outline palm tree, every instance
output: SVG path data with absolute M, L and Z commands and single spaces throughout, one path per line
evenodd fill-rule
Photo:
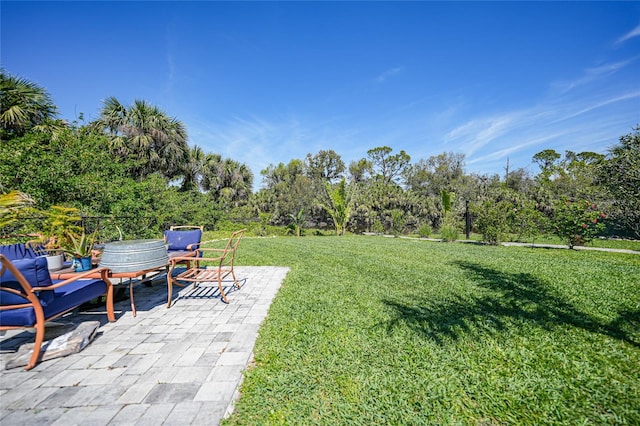
M 351 216 L 353 199 L 353 186 L 348 186 L 344 177 L 337 185 L 333 186 L 329 182 L 325 182 L 325 201 L 317 203 L 332 217 L 334 223 L 336 235 L 344 235 L 346 230 L 346 226 Z
M 33 205 L 34 201 L 29 195 L 18 191 L 12 191 L 8 193 L 0 194 L 0 228 L 8 226 L 17 220 L 16 213 L 21 209 Z
M 249 167 L 245 164 L 239 164 L 235 175 L 236 179 L 232 182 L 238 196 L 238 199 L 244 200 L 248 200 L 249 196 L 252 192 L 253 182 L 254 177 L 252 172 Z
M 219 168 L 223 158 L 218 154 L 209 153 L 205 157 L 203 165 L 202 173 L 201 186 L 204 191 L 211 192 L 216 196 L 221 186 L 221 182 Z
M 221 166 L 221 174 L 223 185 L 228 198 L 235 201 L 247 200 L 250 193 L 253 180 L 253 175 L 250 170 L 246 165 L 231 159 L 225 159 Z
M 57 110 L 48 93 L 41 87 L 36 84 L 25 79 L 13 76 L 0 69 L 0 139 L 7 140 L 13 137 L 20 136 L 31 129 L 38 130 L 45 130 L 52 133 L 63 123 L 55 120 Z
M 182 182 L 181 191 L 188 191 L 195 190 L 200 188 L 200 183 L 203 178 L 203 171 L 206 158 L 203 150 L 199 146 L 195 146 L 189 150 L 189 159 L 184 166 L 182 174 Z
M 137 178 L 142 178 L 154 172 L 159 172 L 168 178 L 176 177 L 182 173 L 188 160 L 189 150 L 187 143 L 187 134 L 185 126 L 175 118 L 167 116 L 165 112 L 143 100 L 135 100 L 132 106 L 126 108 L 114 96 L 105 100 L 100 116 L 95 125 L 109 133 L 111 147 L 116 154 L 124 158 L 133 158 L 137 164 L 133 171 Z
M 205 166 L 203 172 L 202 186 L 204 190 L 209 191 L 215 199 L 222 199 L 226 202 L 239 201 L 247 201 L 253 184 L 253 175 L 250 169 L 246 165 L 231 159 L 222 159 L 220 155 L 214 154 L 209 154 L 205 162 Z

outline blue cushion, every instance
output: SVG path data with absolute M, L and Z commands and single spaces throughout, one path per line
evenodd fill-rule
M 34 326 L 36 323 L 36 317 L 35 312 L 33 308 L 19 308 L 21 309 L 16 309 L 0 311 L 0 326 L 5 327 L 5 326 L 12 327 L 25 327 Z
M 82 279 L 70 283 L 62 287 L 46 292 L 51 294 L 51 298 L 46 304 L 42 303 L 45 318 L 49 318 L 74 308 L 93 299 L 105 294 L 107 290 L 107 286 L 104 281 L 97 279 Z M 30 326 L 35 325 L 36 319 L 34 309 L 30 308 L 23 308 L 19 309 L 0 311 L 0 326 Z M 0 290 L 0 297 L 3 305 L 17 302 L 21 302 L 20 297 Z M 54 280 L 53 283 L 60 282 Z
M 35 252 L 32 248 L 24 246 L 26 245 L 22 243 L 21 244 L 3 245 L 0 246 L 0 253 L 6 257 L 10 260 L 15 260 L 27 258 L 34 258 L 40 256 L 39 254 Z
M 42 257 L 37 257 L 32 259 L 25 259 L 13 260 L 12 263 L 24 277 L 29 284 L 33 287 L 46 287 L 51 285 L 52 283 L 48 269 L 46 258 Z M 0 277 L 0 284 L 20 291 L 24 291 L 22 287 L 15 276 L 8 270 Z M 42 303 L 47 303 L 53 299 L 53 291 L 41 291 L 38 296 Z
M 197 230 L 177 231 L 165 231 L 164 236 L 165 236 L 165 240 L 168 245 L 168 251 L 182 251 L 187 249 L 190 244 L 199 244 L 201 240 L 202 231 L 198 229 Z
M 107 286 L 105 282 L 99 279 L 89 279 L 87 280 L 81 279 L 70 283 L 53 291 L 54 296 L 52 301 L 43 306 L 44 313 L 47 318 L 73 308 L 105 294 L 107 290 Z M 54 283 L 59 282 L 54 280 Z

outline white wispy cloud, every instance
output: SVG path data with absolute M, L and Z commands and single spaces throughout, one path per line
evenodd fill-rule
M 626 67 L 634 62 L 637 58 L 632 58 L 626 60 L 605 64 L 595 67 L 585 69 L 582 75 L 571 81 L 559 82 L 555 82 L 551 84 L 552 87 L 558 89 L 562 94 L 568 92 L 578 87 L 583 86 L 599 79 L 608 77 Z
M 622 44 L 628 40 L 633 38 L 636 37 L 640 36 L 640 24 L 627 33 L 622 36 L 614 42 L 614 46 L 616 47 Z
M 637 98 L 640 98 L 640 91 L 634 91 L 636 92 L 627 93 L 620 95 L 604 99 L 600 99 L 594 102 L 590 102 L 585 106 L 581 108 L 575 110 L 567 115 L 560 117 L 557 121 L 562 121 L 577 117 L 584 114 L 603 107 L 613 104 Z
M 552 87 L 559 89 L 561 93 L 566 93 L 578 87 L 583 86 L 599 79 L 608 77 L 631 64 L 636 58 L 627 59 L 627 60 L 604 64 L 599 66 L 585 69 L 584 73 L 574 80 L 567 82 L 556 82 L 552 83 Z
M 514 126 L 518 126 L 518 122 L 523 118 L 521 112 L 509 112 L 503 114 L 471 120 L 464 124 L 452 130 L 444 137 L 448 144 L 454 144 L 468 156 L 472 155 L 478 150 L 509 132 Z
M 269 119 L 254 115 L 236 116 L 223 121 L 213 122 L 198 119 L 186 119 L 191 144 L 201 146 L 205 152 L 217 153 L 226 158 L 231 158 L 247 165 L 254 174 L 254 189 L 258 189 L 262 182 L 260 172 L 271 164 L 286 163 L 293 159 L 304 159 L 307 153 L 315 153 L 322 149 L 333 149 L 337 152 L 343 153 L 339 146 L 343 141 L 351 139 L 360 132 L 356 129 L 342 129 L 332 120 L 317 122 L 304 121 L 292 116 Z
M 630 126 L 634 124 L 633 113 L 619 114 L 599 114 L 597 110 L 607 108 L 618 108 L 618 104 L 622 105 L 621 111 L 632 111 L 629 107 L 622 106 L 624 102 L 640 99 L 640 91 L 610 95 L 607 91 L 601 91 L 586 99 L 581 96 L 567 97 L 549 97 L 534 105 L 518 110 L 500 113 L 490 116 L 478 118 L 471 117 L 467 122 L 454 128 L 445 134 L 444 138 L 453 151 L 465 153 L 466 164 L 482 170 L 499 169 L 509 157 L 518 167 L 528 165 L 533 154 L 550 147 L 560 152 L 571 150 L 578 152 L 586 150 L 602 151 L 606 149 L 606 141 L 615 141 L 616 137 L 615 129 L 626 123 Z
M 511 154 L 521 151 L 526 148 L 533 146 L 537 146 L 562 137 L 567 134 L 567 130 L 548 135 L 540 136 L 526 140 L 524 142 L 509 146 L 505 148 L 494 151 L 486 155 L 476 157 L 466 163 L 469 165 L 485 163 L 489 161 L 501 160 L 507 157 Z
M 378 75 L 374 80 L 377 83 L 382 83 L 386 81 L 390 78 L 404 71 L 404 67 L 402 66 L 399 66 L 392 68 L 385 71 Z

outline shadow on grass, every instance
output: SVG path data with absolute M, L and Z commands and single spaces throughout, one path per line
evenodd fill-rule
M 395 316 L 388 324 L 389 331 L 401 325 L 407 325 L 412 329 L 441 344 L 450 339 L 458 339 L 465 336 L 499 332 L 513 327 L 519 323 L 523 324 L 527 323 L 549 330 L 558 326 L 570 326 L 611 337 L 623 341 L 640 348 L 640 343 L 636 336 L 632 337 L 629 333 L 640 326 L 640 310 L 619 312 L 618 317 L 606 324 L 550 292 L 546 284 L 527 273 L 506 273 L 468 262 L 455 262 L 456 265 L 469 273 L 476 284 L 485 290 L 479 290 L 476 295 L 455 295 L 446 299 L 432 300 L 422 299 L 408 304 L 386 299 L 385 303 L 393 309 Z

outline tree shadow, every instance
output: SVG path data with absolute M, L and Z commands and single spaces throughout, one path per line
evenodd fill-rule
M 636 334 L 632 334 L 640 325 L 640 309 L 620 311 L 615 319 L 609 322 L 604 322 L 591 315 L 580 310 L 567 301 L 552 293 L 546 284 L 527 273 L 506 273 L 469 262 L 455 262 L 456 265 L 467 272 L 481 289 L 473 295 L 455 295 L 436 300 L 423 299 L 405 303 L 392 300 L 384 300 L 385 304 L 393 309 L 394 317 L 387 324 L 389 332 L 401 325 L 407 325 L 415 331 L 441 344 L 448 340 L 456 340 L 465 336 L 495 333 L 511 328 L 518 323 L 533 325 L 548 330 L 560 326 L 571 326 L 590 332 L 608 336 L 625 342 L 635 347 L 640 347 L 640 342 Z

